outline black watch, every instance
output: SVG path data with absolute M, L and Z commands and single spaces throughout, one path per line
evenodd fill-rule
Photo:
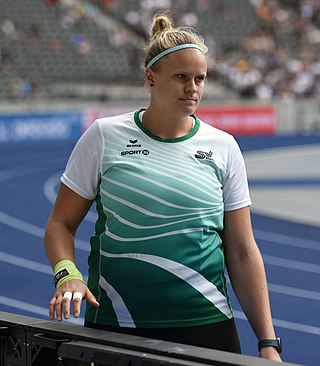
M 279 337 L 275 339 L 268 339 L 260 340 L 258 343 L 258 349 L 260 353 L 261 348 L 266 347 L 272 347 L 276 348 L 279 354 L 282 352 L 282 343 L 280 338 Z

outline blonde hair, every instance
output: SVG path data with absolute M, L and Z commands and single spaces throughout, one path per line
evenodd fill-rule
M 152 59 L 159 54 L 164 51 L 170 48 L 185 44 L 194 44 L 198 46 L 204 54 L 208 51 L 208 49 L 204 42 L 203 37 L 198 34 L 194 29 L 186 27 L 174 27 L 171 20 L 167 15 L 163 14 L 156 14 L 153 19 L 150 30 L 150 39 L 148 44 L 145 50 L 145 54 L 144 69 Z M 155 68 L 156 64 L 151 67 Z

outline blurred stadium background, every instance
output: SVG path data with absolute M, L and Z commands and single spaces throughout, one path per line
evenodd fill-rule
M 0 24 L 1 28 L 0 49 L 0 66 L 1 78 L 0 97 L 8 101 L 29 100 L 46 102 L 63 98 L 99 101 L 144 97 L 141 88 L 143 75 L 139 67 L 143 56 L 141 49 L 148 34 L 150 20 L 156 11 L 169 10 L 177 25 L 196 27 L 204 37 L 210 49 L 209 62 L 211 69 L 207 99 L 243 99 L 254 98 L 262 100 L 320 97 L 320 62 L 319 58 L 320 38 L 320 19 L 318 2 L 313 0 L 247 0 L 243 1 L 231 0 L 124 0 L 21 0 L 9 1 L 1 0 Z
M 33 277 L 32 285 L 38 287 L 37 280 L 41 281 L 43 295 L 31 306 L 25 306 L 11 289 L 9 279 L 14 281 L 14 290 L 28 291 L 19 272 L 20 280 L 12 280 L 15 269 L 39 261 L 42 266 L 48 264 L 39 246 L 36 253 L 26 245 L 27 239 L 41 245 L 43 229 L 52 205 L 49 198 L 38 206 L 40 183 L 49 180 L 47 176 L 19 188 L 19 194 L 14 188 L 13 179 L 25 173 L 17 173 L 11 168 L 24 169 L 31 178 L 32 170 L 42 172 L 44 164 L 52 174 L 62 170 L 71 148 L 80 135 L 98 116 L 115 114 L 147 106 L 149 96 L 143 86 L 143 72 L 140 67 L 143 57 L 142 49 L 148 36 L 148 28 L 153 15 L 157 11 L 168 10 L 177 25 L 194 27 L 203 35 L 209 48 L 208 61 L 210 69 L 205 94 L 197 115 L 206 121 L 233 134 L 238 140 L 245 155 L 253 199 L 254 226 L 267 264 L 275 267 L 267 268 L 271 280 L 272 302 L 278 319 L 277 309 L 282 309 L 295 324 L 308 323 L 304 328 L 277 320 L 280 329 L 288 329 L 285 360 L 315 366 L 320 360 L 319 346 L 320 322 L 319 310 L 320 184 L 320 0 L 52 0 L 0 0 L 0 184 L 0 310 L 26 315 L 43 317 L 52 288 L 48 288 L 48 279 Z M 296 255 L 280 265 L 270 256 L 268 242 L 277 243 L 274 252 L 288 244 L 305 247 L 312 251 L 307 258 L 289 247 L 287 251 Z M 256 354 L 254 337 L 240 321 L 240 329 L 246 354 Z M 34 236 L 24 238 L 23 250 L 20 240 L 10 232 L 15 227 Z M 291 278 L 287 287 L 281 287 L 277 281 L 286 277 Z M 91 229 L 85 228 L 79 233 L 86 238 Z M 291 297 L 285 300 L 279 294 L 286 290 Z M 286 266 L 291 269 L 296 265 L 294 275 L 283 270 Z M 86 254 L 80 256 L 81 264 L 85 269 Z M 308 297 L 313 306 L 299 302 Z M 58 187 L 57 173 L 51 187 Z M 264 235 L 269 228 L 273 228 L 275 234 Z M 308 313 L 309 319 L 300 319 L 301 313 Z M 27 227 L 22 219 L 33 223 Z M 237 312 L 237 318 L 241 320 L 244 316 Z M 309 274 L 306 278 L 299 275 L 303 272 Z M 26 206 L 33 209 L 22 213 Z M 49 170 L 55 159 L 58 163 Z M 11 200 L 17 195 L 16 204 Z M 301 334 L 307 334 L 301 342 Z M 282 266 L 282 272 L 276 269 Z

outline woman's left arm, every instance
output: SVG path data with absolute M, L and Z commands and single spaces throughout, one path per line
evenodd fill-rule
M 222 237 L 225 250 L 226 263 L 230 279 L 235 293 L 243 310 L 246 315 L 253 330 L 259 340 L 276 338 L 272 320 L 266 276 L 265 270 L 261 254 L 257 245 L 253 234 L 249 206 L 239 209 L 225 212 L 224 227 Z M 260 352 L 260 357 L 276 361 L 281 361 L 279 354 L 274 347 L 263 347 Z

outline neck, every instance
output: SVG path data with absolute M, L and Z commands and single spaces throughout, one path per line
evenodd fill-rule
M 152 110 L 148 109 L 144 112 L 141 123 L 142 122 L 143 126 L 156 136 L 167 139 L 174 138 L 178 138 L 186 135 L 192 131 L 194 124 L 194 118 L 190 116 L 186 116 L 174 118 L 173 117 L 169 118 L 164 114 L 159 112 L 155 113 Z

